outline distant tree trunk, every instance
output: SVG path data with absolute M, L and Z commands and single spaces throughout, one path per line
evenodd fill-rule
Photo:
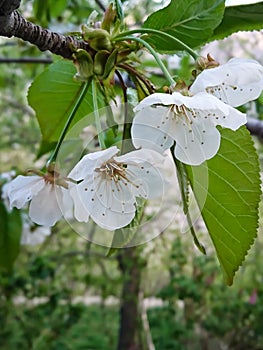
M 141 272 L 143 267 L 143 263 L 139 253 L 138 248 L 128 248 L 122 250 L 118 257 L 119 267 L 123 275 L 123 285 L 120 309 L 120 321 L 119 336 L 117 350 L 142 350 L 139 333 L 140 333 L 141 319 L 139 308 L 139 297 L 141 277 Z

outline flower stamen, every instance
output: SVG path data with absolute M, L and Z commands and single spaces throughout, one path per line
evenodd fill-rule
M 119 181 L 120 183 L 121 180 L 126 187 L 128 183 L 135 187 L 135 188 L 139 188 L 139 185 L 135 184 L 130 178 L 135 176 L 134 175 L 133 173 L 127 170 L 127 164 L 117 162 L 113 159 L 110 159 L 110 160 L 102 164 L 100 168 L 95 168 L 95 172 L 99 173 L 104 177 L 102 178 L 108 180 L 112 180 L 116 183 L 117 191 L 120 191 L 120 186 L 121 188 Z

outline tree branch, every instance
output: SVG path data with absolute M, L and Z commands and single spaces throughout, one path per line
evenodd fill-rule
M 256 118 L 247 117 L 247 123 L 246 125 L 248 130 L 250 131 L 251 135 L 257 136 L 257 137 L 262 143 L 263 139 L 263 122 L 262 120 L 254 119 Z
M 26 64 L 30 63 L 43 64 L 50 64 L 53 62 L 52 58 L 33 58 L 29 57 L 17 58 L 1 58 L 0 56 L 0 64 L 5 63 L 17 63 L 21 64 L 25 63 Z
M 10 1 L 4 0 L 0 0 L 0 17 L 9 17 L 13 11 L 19 8 L 21 1 L 22 0 L 14 0 Z
M 102 2 L 103 1 L 98 0 L 95 0 L 96 4 L 100 7 L 101 10 L 105 12 L 106 10 L 106 8 Z
M 81 41 L 71 36 L 65 36 L 61 34 L 44 29 L 40 26 L 32 23 L 23 18 L 17 10 L 9 12 L 12 8 L 11 4 L 7 5 L 8 3 L 12 3 L 16 8 L 19 6 L 20 1 L 12 1 L 0 0 L 0 8 L 2 3 L 4 6 L 0 11 L 0 35 L 9 38 L 13 36 L 29 42 L 38 47 L 42 51 L 48 51 L 68 59 L 72 59 L 72 53 L 74 49 L 83 49 L 92 53 L 94 52 L 90 47 L 87 42 Z

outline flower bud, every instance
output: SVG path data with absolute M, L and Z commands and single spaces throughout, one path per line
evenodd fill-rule
M 110 30 L 116 19 L 116 11 L 113 7 L 113 3 L 111 3 L 108 8 L 107 8 L 105 12 L 104 17 L 101 24 L 101 28 L 110 32 Z
M 99 76 L 102 76 L 104 72 L 104 70 L 107 60 L 109 56 L 109 52 L 105 50 L 100 50 L 102 51 L 97 52 L 94 58 L 94 73 Z
M 83 39 L 89 43 L 90 47 L 97 51 L 104 50 L 108 50 L 109 52 L 112 48 L 112 46 L 110 38 L 110 34 L 105 30 L 100 28 L 99 29 L 95 29 L 87 28 L 89 27 L 83 25 L 82 27 L 83 35 Z
M 220 65 L 219 64 L 210 54 L 207 54 L 207 57 L 204 57 L 200 56 L 196 61 L 196 65 L 197 71 L 202 71 L 209 68 L 214 68 Z
M 77 73 L 74 76 L 76 80 L 85 81 L 89 79 L 93 74 L 93 61 L 89 53 L 86 51 L 82 49 L 78 49 L 73 55 L 74 63 L 77 69 Z

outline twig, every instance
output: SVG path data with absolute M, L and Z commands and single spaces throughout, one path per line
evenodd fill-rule
M 31 58 L 26 57 L 24 58 L 0 58 L 0 64 L 3 63 L 18 63 L 25 64 L 29 63 L 44 64 L 50 64 L 53 62 L 52 58 Z
M 260 141 L 263 141 L 263 122 L 262 120 L 254 119 L 256 118 L 247 117 L 247 125 L 246 123 L 247 128 L 250 132 L 252 135 L 257 136 Z
M 13 1 L 7 0 L 0 0 L 0 16 L 2 17 L 6 17 L 10 16 L 13 11 L 19 8 L 21 1 L 22 0 L 11 0 Z
M 83 49 L 90 52 L 92 55 L 93 51 L 90 47 L 87 42 L 81 41 L 73 36 L 65 36 L 61 34 L 45 29 L 38 25 L 31 23 L 21 16 L 19 12 L 15 10 L 10 15 L 0 16 L 0 35 L 9 38 L 13 36 L 29 42 L 34 45 L 38 47 L 40 51 L 49 51 L 53 53 L 61 56 L 68 59 L 72 59 L 72 53 L 74 49 Z
M 97 0 L 95 0 L 96 4 L 100 7 L 101 10 L 105 12 L 106 11 L 106 7 L 105 6 L 102 2 L 103 1 Z
M 130 73 L 131 75 L 136 77 L 139 81 L 140 79 L 146 87 L 150 94 L 155 92 L 155 88 L 151 81 L 150 80 L 146 78 L 142 75 L 133 67 L 131 65 L 122 63 L 123 64 L 119 64 L 118 67 L 123 69 Z

